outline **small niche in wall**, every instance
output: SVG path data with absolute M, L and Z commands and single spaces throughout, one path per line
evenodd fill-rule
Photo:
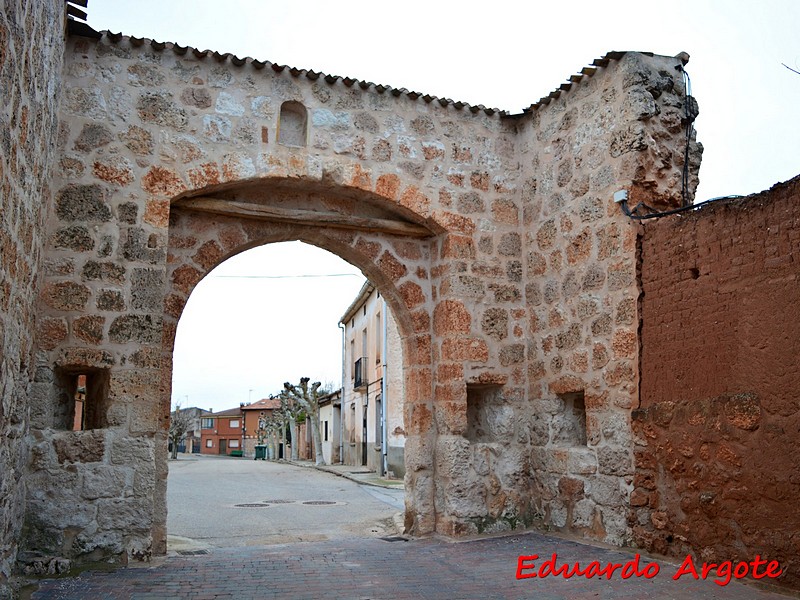
M 59 403 L 54 424 L 54 428 L 76 431 L 105 428 L 107 424 L 106 416 L 108 408 L 109 386 L 109 373 L 108 369 L 57 368 L 55 372 L 55 383 L 58 389 Z
M 278 143 L 286 146 L 303 147 L 307 146 L 307 112 L 305 107 L 301 103 L 294 101 L 286 101 L 281 106 L 278 127 Z
M 488 443 L 500 441 L 506 438 L 513 428 L 512 416 L 510 407 L 506 406 L 501 393 L 502 387 L 498 385 L 479 385 L 467 384 L 467 427 L 465 437 L 474 443 Z
M 584 394 L 583 390 L 576 392 L 571 392 L 557 395 L 562 402 L 562 411 L 554 416 L 552 441 L 554 445 L 566 447 L 575 447 L 586 446 L 587 442 L 586 413 Z

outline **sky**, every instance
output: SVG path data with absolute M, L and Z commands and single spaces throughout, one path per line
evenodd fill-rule
M 580 69 L 611 50 L 638 50 L 673 56 L 684 50 L 692 56 L 686 68 L 701 111 L 695 125 L 705 149 L 696 201 L 759 192 L 800 173 L 800 77 L 781 64 L 800 70 L 800 3 L 796 0 L 675 0 L 668 2 L 616 1 L 603 3 L 565 0 L 545 2 L 497 0 L 490 3 L 408 0 L 393 2 L 374 0 L 237 0 L 90 0 L 87 12 L 92 27 L 335 74 L 506 110 L 515 114 L 547 94 Z M 356 269 L 324 251 L 294 243 L 250 250 L 219 267 L 232 278 L 215 271 L 194 291 L 179 325 L 173 383 L 173 402 L 223 410 L 277 392 L 284 381 L 306 376 L 339 384 L 341 336 L 336 323 L 364 282 Z M 220 307 L 234 308 L 230 322 L 222 321 Z M 347 274 L 334 277 L 300 277 L 296 275 Z

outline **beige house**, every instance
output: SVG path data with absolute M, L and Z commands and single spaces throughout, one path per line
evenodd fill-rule
M 400 336 L 394 319 L 377 289 L 368 280 L 340 320 L 340 324 L 344 326 L 343 375 L 341 406 L 341 455 L 343 464 L 369 467 L 384 475 L 401 477 L 405 474 L 404 459 L 405 434 L 403 410 L 404 395 Z
M 335 464 L 341 462 L 341 451 L 340 442 L 342 438 L 341 433 L 341 390 L 337 390 L 324 396 L 319 399 L 319 412 L 320 432 L 323 456 L 326 464 Z

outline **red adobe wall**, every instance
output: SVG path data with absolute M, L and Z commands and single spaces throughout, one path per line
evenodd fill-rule
M 800 587 L 800 427 L 800 177 L 765 192 L 736 201 L 720 202 L 693 212 L 646 223 L 641 243 L 642 329 L 641 408 L 632 415 L 637 440 L 635 477 L 630 520 L 637 543 L 649 550 L 681 557 L 692 551 L 704 560 L 752 560 L 756 554 L 782 562 L 784 586 Z

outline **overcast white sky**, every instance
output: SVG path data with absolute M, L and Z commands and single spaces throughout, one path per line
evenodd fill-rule
M 692 55 L 687 67 L 701 111 L 695 127 L 705 148 L 697 200 L 760 191 L 800 173 L 800 77 L 781 66 L 782 62 L 800 71 L 800 3 L 796 0 L 704 0 L 578 2 L 569 0 L 472 2 L 349 0 L 89 0 L 89 25 L 102 29 L 307 68 L 517 112 L 552 91 L 569 76 L 609 50 L 643 50 L 671 56 L 685 50 Z M 195 290 L 181 320 L 176 347 L 173 401 L 220 410 L 279 391 L 281 383 L 304 375 L 339 384 L 341 339 L 336 323 L 364 281 L 356 276 L 277 279 L 221 278 L 216 271 Z M 270 246 L 242 254 L 221 266 L 229 274 L 259 276 L 358 273 L 356 269 L 320 250 L 296 244 Z

